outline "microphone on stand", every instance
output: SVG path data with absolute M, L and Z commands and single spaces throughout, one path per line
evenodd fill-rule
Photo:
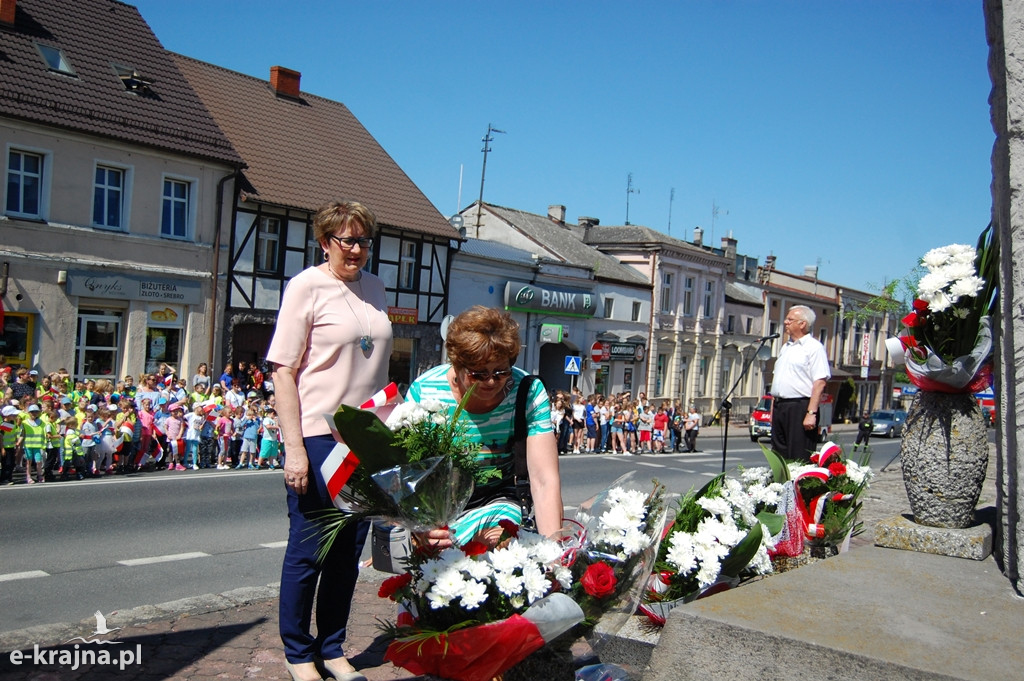
M 764 337 L 763 337 L 759 339 L 758 338 L 759 342 L 765 342 L 771 340 L 773 340 L 779 338 L 781 334 L 777 332 Z

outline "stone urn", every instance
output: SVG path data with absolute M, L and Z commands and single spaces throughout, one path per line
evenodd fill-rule
M 987 422 L 972 395 L 920 391 L 911 405 L 904 428 L 901 455 L 904 482 L 915 522 L 922 525 L 947 528 L 965 528 L 973 524 L 975 510 L 986 474 L 989 454 Z

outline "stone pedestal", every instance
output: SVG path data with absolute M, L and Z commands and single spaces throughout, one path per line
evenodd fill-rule
M 881 547 L 916 551 L 926 553 L 978 560 L 984 560 L 992 553 L 993 541 L 992 528 L 987 524 L 980 524 L 961 529 L 932 527 L 918 524 L 903 516 L 894 516 L 878 522 L 874 529 L 875 545 Z

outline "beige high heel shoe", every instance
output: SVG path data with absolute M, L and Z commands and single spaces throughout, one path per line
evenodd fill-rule
M 360 672 L 351 667 L 350 663 L 345 665 L 351 669 L 350 671 L 342 671 L 342 667 L 334 661 L 323 660 L 323 665 L 326 670 L 337 681 L 367 681 L 367 677 Z M 339 659 L 347 664 L 347 662 L 344 657 Z
M 319 673 L 314 666 L 313 670 L 316 674 L 316 678 L 306 678 L 299 675 L 295 665 L 286 660 L 285 661 L 285 667 L 293 681 L 326 681 Z

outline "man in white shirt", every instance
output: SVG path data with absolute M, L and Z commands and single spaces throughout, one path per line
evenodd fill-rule
M 784 327 L 788 337 L 775 364 L 771 390 L 774 399 L 772 423 L 772 449 L 789 460 L 807 460 L 816 447 L 818 430 L 818 407 L 827 382 L 831 375 L 824 347 L 811 334 L 816 314 L 808 307 L 800 305 L 790 308 L 784 321 Z

